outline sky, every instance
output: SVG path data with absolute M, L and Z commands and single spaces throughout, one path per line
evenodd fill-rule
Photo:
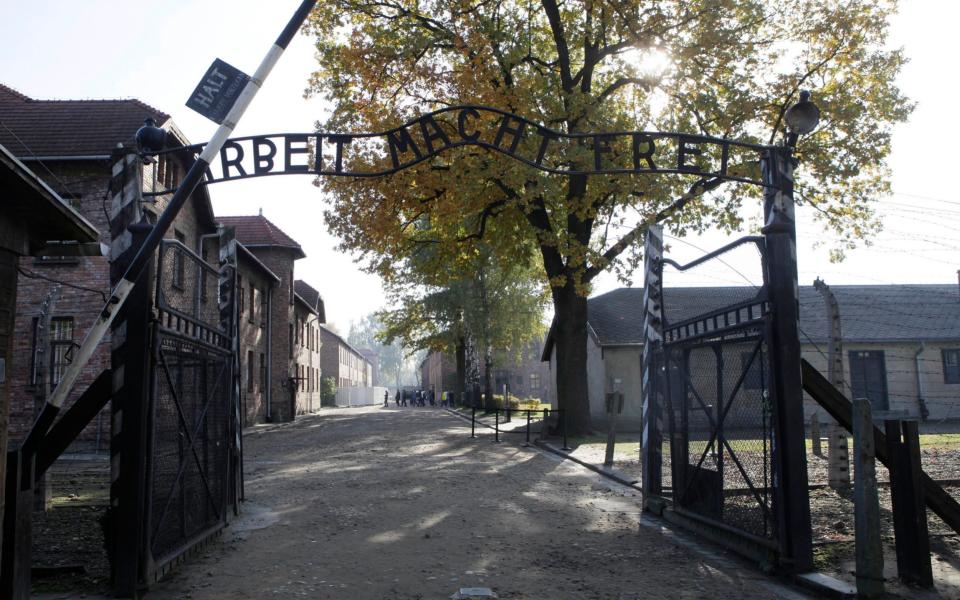
M 248 73 L 253 72 L 300 0 L 232 0 L 228 3 L 205 0 L 167 0 L 150 4 L 114 0 L 35 0 L 0 3 L 0 82 L 37 99 L 137 98 L 169 114 L 192 142 L 208 141 L 217 126 L 184 106 L 186 100 L 214 58 L 219 58 Z M 960 92 L 950 60 L 960 53 L 955 23 L 960 22 L 960 3 L 953 0 L 908 0 L 892 23 L 890 45 L 904 48 L 909 60 L 897 83 L 918 105 L 909 122 L 895 129 L 891 159 L 893 195 L 880 201 L 878 209 L 886 227 L 870 247 L 850 251 L 844 263 L 830 264 L 821 230 L 802 206 L 798 212 L 798 256 L 800 284 L 811 284 L 818 275 L 831 284 L 955 283 L 960 262 L 960 195 L 950 183 L 957 169 L 952 144 L 958 137 L 958 122 L 951 117 Z M 323 217 L 325 198 L 309 176 L 279 176 L 216 184 L 210 188 L 217 215 L 263 214 L 300 243 L 308 258 L 297 262 L 296 273 L 322 292 L 329 321 L 346 334 L 352 321 L 385 306 L 379 278 L 363 273 L 352 257 L 337 249 L 337 240 L 327 232 Z M 304 99 L 307 78 L 316 64 L 310 39 L 298 34 L 236 128 L 233 136 L 312 131 L 325 106 L 321 99 Z M 727 257 L 728 266 L 666 276 L 666 285 L 744 285 L 760 282 L 758 262 L 746 250 Z M 678 240 L 668 239 L 670 256 L 682 263 L 729 241 L 720 234 L 710 234 Z M 595 283 L 594 295 L 622 285 L 606 274 Z M 634 285 L 642 285 L 642 274 L 636 274 Z

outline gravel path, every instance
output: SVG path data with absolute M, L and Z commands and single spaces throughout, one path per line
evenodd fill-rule
M 802 597 L 735 559 L 699 547 L 640 518 L 639 499 L 634 490 L 612 484 L 584 468 L 534 448 L 469 438 L 469 425 L 442 410 L 369 408 L 335 409 L 285 425 L 258 427 L 246 433 L 247 499 L 245 514 L 216 542 L 151 589 L 150 600 L 190 598 L 447 599 L 461 587 L 489 586 L 503 599 L 631 599 L 635 598 L 730 599 Z

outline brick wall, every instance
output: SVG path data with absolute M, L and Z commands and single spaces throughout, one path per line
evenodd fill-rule
M 273 421 L 291 421 L 295 415 L 295 402 L 289 387 L 289 379 L 293 373 L 292 367 L 293 359 L 291 347 L 291 333 L 290 326 L 293 316 L 292 292 L 291 288 L 294 275 L 295 254 L 293 250 L 279 247 L 257 247 L 248 249 L 275 274 L 281 278 L 281 282 L 275 286 L 272 299 L 272 362 L 269 366 L 272 370 L 272 380 L 271 389 Z
M 81 343 L 110 291 L 108 258 L 104 257 L 89 257 L 54 260 L 23 257 L 18 262 L 22 269 L 75 287 L 53 283 L 44 279 L 19 276 L 18 312 L 14 327 L 14 349 L 10 366 L 11 388 L 10 434 L 12 440 L 21 440 L 29 429 L 49 387 L 31 380 L 37 359 L 49 370 L 51 351 L 49 344 L 36 344 L 34 319 L 46 324 L 49 332 L 49 319 L 72 319 L 72 342 Z M 83 216 L 97 226 L 103 242 L 110 243 L 108 220 L 109 203 L 106 199 L 113 165 L 108 161 L 79 161 L 45 162 L 54 175 L 44 178 L 75 205 Z M 108 332 L 84 368 L 63 408 L 67 409 L 103 369 L 109 369 L 111 340 Z M 199 235 L 216 231 L 211 226 L 198 223 L 197 198 L 192 198 L 178 216 L 167 237 L 174 238 L 174 229 L 184 232 L 189 247 L 196 248 Z M 90 423 L 74 445 L 75 450 L 106 450 L 109 443 L 109 408 Z M 152 189 L 150 165 L 136 169 L 143 191 Z M 170 195 L 145 203 L 147 213 L 163 209 Z M 46 302 L 46 314 L 42 314 Z
M 319 410 L 321 405 L 320 380 L 322 376 L 321 361 L 321 346 L 320 329 L 317 323 L 317 316 L 306 308 L 300 301 L 294 303 L 294 374 L 302 379 L 298 382 L 295 402 L 296 414 L 303 414 Z
M 244 410 L 244 426 L 266 421 L 267 381 L 260 367 L 261 356 L 265 362 L 269 354 L 267 346 L 267 317 L 260 305 L 261 295 L 275 293 L 275 281 L 241 251 L 238 255 L 238 288 L 242 288 L 244 301 L 243 311 L 238 317 L 241 386 L 240 390 L 241 406 Z M 252 285 L 256 292 L 256 302 L 252 304 L 250 290 Z M 254 306 L 253 320 L 250 317 L 250 306 Z M 251 369 L 251 356 L 253 360 Z

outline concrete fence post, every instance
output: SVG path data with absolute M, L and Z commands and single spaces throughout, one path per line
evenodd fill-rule
M 810 418 L 810 433 L 812 444 L 812 452 L 814 456 L 821 457 L 823 456 L 821 440 L 821 431 L 818 413 L 813 413 Z
M 880 521 L 875 459 L 876 453 L 871 409 L 869 400 L 862 398 L 853 400 L 853 425 L 855 480 L 854 493 L 855 507 L 856 583 L 858 595 L 865 598 L 880 597 L 884 592 L 883 565 L 883 549 L 880 534 Z

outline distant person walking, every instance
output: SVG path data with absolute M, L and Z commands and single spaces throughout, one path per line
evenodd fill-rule
M 386 389 L 384 392 L 384 407 L 388 407 L 389 397 L 389 393 Z

